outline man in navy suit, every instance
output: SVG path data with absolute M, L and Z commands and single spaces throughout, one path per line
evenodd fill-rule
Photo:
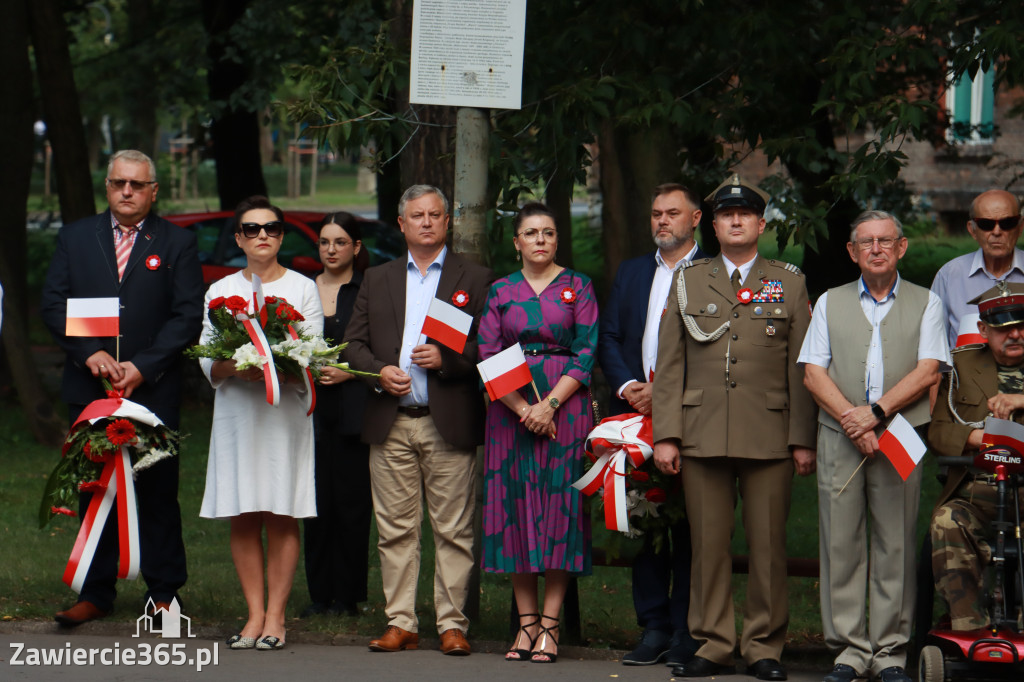
M 654 188 L 650 226 L 657 250 L 623 262 L 618 269 L 610 295 L 602 311 L 599 339 L 599 361 L 613 391 L 611 414 L 635 412 L 650 416 L 652 411 L 652 389 L 657 353 L 659 324 L 675 274 L 682 263 L 705 256 L 692 236 L 701 219 L 700 197 L 683 185 L 668 183 Z M 638 623 L 644 630 L 639 646 L 622 658 L 625 665 L 651 665 L 667 659 L 667 665 L 679 665 L 690 660 L 699 646 L 690 635 L 687 623 L 689 603 L 691 550 L 688 522 L 684 519 L 673 527 L 660 552 L 656 552 L 649 537 L 633 564 L 633 594 Z
M 149 212 L 158 192 L 153 161 L 139 151 L 125 150 L 112 155 L 105 181 L 109 210 L 62 227 L 41 296 L 42 318 L 66 354 L 61 397 L 68 403 L 70 421 L 74 421 L 88 403 L 105 396 L 101 382 L 104 377 L 127 398 L 152 410 L 169 428 L 178 429 L 182 374 L 178 371 L 183 349 L 197 337 L 202 325 L 204 287 L 195 236 Z M 178 458 L 166 458 L 138 475 L 135 485 L 139 511 L 140 569 L 156 607 L 168 607 L 187 577 L 178 498 Z M 106 615 L 113 609 L 118 558 L 116 513 L 108 518 L 77 603 L 54 617 L 61 625 L 74 626 Z M 69 298 L 108 298 L 119 298 L 120 339 L 65 336 L 67 302 Z M 82 494 L 80 512 L 86 511 L 91 495 Z

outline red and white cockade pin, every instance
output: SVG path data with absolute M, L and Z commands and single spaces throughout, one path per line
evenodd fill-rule
M 751 302 L 753 297 L 753 291 L 749 288 L 745 287 L 740 289 L 737 293 L 737 298 L 739 302 L 743 304 L 747 304 Z
M 463 290 L 457 290 L 453 295 L 451 299 L 454 305 L 461 308 L 466 306 L 469 301 L 468 293 Z
M 565 287 L 560 293 L 560 297 L 563 302 L 569 304 L 575 303 L 577 297 L 576 293 L 572 287 Z
M 158 269 L 161 263 L 161 260 L 158 255 L 152 255 L 147 257 L 145 263 L 147 268 L 154 271 Z

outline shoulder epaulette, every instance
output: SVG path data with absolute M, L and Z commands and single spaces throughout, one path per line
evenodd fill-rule
M 797 275 L 802 275 L 800 268 L 790 263 L 778 260 L 772 259 L 768 261 L 771 265 L 782 268 Z
M 706 264 L 711 262 L 712 258 L 703 258 L 701 259 L 697 259 L 685 262 L 682 266 L 683 269 L 689 268 L 697 265 L 701 265 Z
M 951 354 L 957 354 L 962 352 L 967 351 L 979 350 L 987 348 L 988 344 L 986 343 L 975 343 L 973 344 L 966 344 L 961 346 L 955 347 L 950 349 Z

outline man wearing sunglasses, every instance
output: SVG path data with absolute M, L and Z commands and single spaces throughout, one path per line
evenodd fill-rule
M 154 164 L 148 156 L 135 150 L 122 150 L 111 156 L 105 181 L 109 210 L 70 224 L 60 230 L 41 298 L 42 318 L 66 354 L 62 390 L 72 424 L 87 404 L 104 396 L 103 378 L 133 401 L 151 409 L 169 428 L 178 429 L 181 388 L 179 366 L 184 348 L 199 334 L 202 325 L 204 288 L 195 235 L 156 216 L 151 210 L 158 191 Z M 156 608 L 168 607 L 186 580 L 186 565 L 178 500 L 178 457 L 170 457 L 139 474 L 135 484 L 139 515 L 141 572 Z M 118 560 L 117 515 L 111 513 L 76 604 L 54 616 L 63 626 L 74 626 L 107 615 L 113 608 Z M 66 336 L 67 299 L 118 298 L 120 338 Z M 79 513 L 88 508 L 90 494 L 81 495 Z
M 977 251 L 957 257 L 942 266 L 936 275 L 931 288 L 943 301 L 947 320 L 947 329 L 950 347 L 955 347 L 962 318 L 970 312 L 974 319 L 968 322 L 968 331 L 975 331 L 977 308 L 967 303 L 1001 281 L 1024 283 L 1024 251 L 1016 247 L 1021 231 L 1020 205 L 1016 196 L 1004 190 L 989 190 L 977 196 L 972 203 L 967 229 L 980 246 Z

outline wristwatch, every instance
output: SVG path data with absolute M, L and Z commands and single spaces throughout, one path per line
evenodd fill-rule
M 871 403 L 870 407 L 873 413 L 880 421 L 884 421 L 887 417 L 887 416 L 883 408 L 877 403 Z
M 557 410 L 560 404 L 560 402 L 557 398 L 553 397 L 549 397 L 548 402 L 552 408 L 552 409 Z

